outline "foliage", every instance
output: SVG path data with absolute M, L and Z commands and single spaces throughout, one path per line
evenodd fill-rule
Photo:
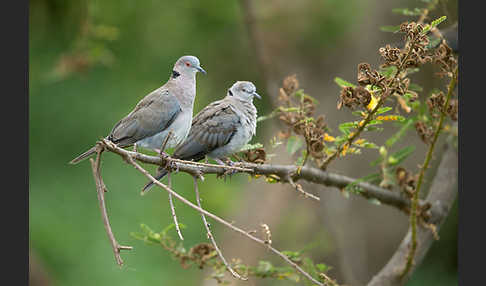
M 188 250 L 184 247 L 182 242 L 178 243 L 167 233 L 176 226 L 172 223 L 159 232 L 155 232 L 146 225 L 142 223 L 141 228 L 141 232 L 132 232 L 131 235 L 137 239 L 153 245 L 159 245 L 171 254 L 173 259 L 178 260 L 181 266 L 186 269 L 193 266 L 201 269 L 210 268 L 214 271 L 209 275 L 219 283 L 224 285 L 230 283 L 225 277 L 226 267 L 217 254 L 212 244 L 206 243 L 200 243 L 193 246 Z M 237 271 L 240 275 L 281 280 L 286 280 L 296 282 L 304 281 L 310 283 L 302 278 L 300 273 L 290 266 L 282 267 L 274 266 L 270 261 L 259 261 L 257 266 L 251 266 L 243 264 L 240 259 L 233 259 L 230 266 Z M 326 281 L 320 274 L 329 271 L 331 268 L 322 263 L 315 264 L 310 258 L 303 256 L 303 251 L 282 251 L 287 257 L 300 266 L 319 281 Z

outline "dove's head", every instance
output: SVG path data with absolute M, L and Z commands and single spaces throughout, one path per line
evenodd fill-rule
M 198 72 L 202 72 L 202 73 L 206 74 L 206 71 L 201 67 L 199 59 L 197 57 L 187 55 L 189 56 L 184 56 L 178 59 L 174 66 L 174 71 L 175 71 L 181 74 L 188 75 L 194 75 Z
M 254 84 L 252 82 L 246 81 L 237 81 L 228 91 L 228 95 L 231 96 L 247 101 L 252 101 L 254 97 L 258 97 L 256 98 L 261 99 L 261 96 L 256 92 L 256 88 Z

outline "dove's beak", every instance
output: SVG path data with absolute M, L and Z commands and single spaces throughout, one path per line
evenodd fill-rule
M 207 72 L 200 66 L 196 67 L 196 68 L 198 71 L 204 73 L 202 74 L 207 74 Z
M 258 93 L 254 92 L 253 91 L 253 96 L 258 97 L 256 98 L 261 99 L 261 97 Z

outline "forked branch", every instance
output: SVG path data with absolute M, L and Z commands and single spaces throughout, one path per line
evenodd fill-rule
M 103 151 L 101 146 L 98 145 L 96 161 L 91 158 L 90 160 L 97 191 L 97 195 L 103 220 L 104 226 L 111 244 L 114 254 L 116 262 L 119 266 L 123 266 L 123 261 L 120 255 L 120 250 L 130 250 L 133 248 L 130 246 L 124 246 L 119 244 L 115 238 L 111 228 L 107 212 L 104 198 L 104 194 L 107 190 L 103 182 L 100 171 L 100 163 L 101 155 Z

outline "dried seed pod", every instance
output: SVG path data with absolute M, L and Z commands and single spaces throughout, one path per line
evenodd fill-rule
M 353 91 L 353 97 L 357 99 L 361 105 L 365 106 L 366 107 L 369 103 L 371 100 L 371 95 L 369 91 L 363 87 L 361 86 L 357 86 Z
M 446 111 L 446 112 L 450 117 L 453 121 L 457 121 L 458 119 L 458 103 L 457 99 L 453 99 L 452 101 L 451 99 L 448 107 Z
M 290 95 L 294 93 L 299 87 L 299 83 L 295 74 L 285 78 L 283 82 L 283 88 L 287 95 Z
M 371 83 L 370 80 L 369 75 L 367 75 L 371 72 L 371 68 L 370 64 L 366 63 L 362 63 L 358 64 L 358 73 L 357 77 L 358 83 L 362 86 L 366 86 L 366 85 Z
M 351 87 L 343 87 L 341 91 L 340 98 L 338 102 L 338 108 L 339 110 L 342 106 L 343 105 L 351 109 L 354 109 L 357 104 L 358 106 L 359 102 L 353 95 L 353 93 L 354 89 Z
M 423 142 L 427 144 L 429 143 L 431 135 L 432 135 L 432 129 L 425 124 L 425 123 L 421 121 L 417 121 L 415 124 L 415 127 L 418 134 Z
M 262 148 L 258 148 L 254 149 L 248 150 L 243 153 L 243 159 L 248 162 L 259 164 L 262 164 L 266 162 L 266 153 L 264 149 Z
M 431 113 L 435 111 L 441 111 L 443 108 L 445 104 L 446 99 L 444 94 L 442 92 L 438 92 L 440 93 L 433 94 L 428 98 L 426 102 L 428 106 L 428 108 Z

